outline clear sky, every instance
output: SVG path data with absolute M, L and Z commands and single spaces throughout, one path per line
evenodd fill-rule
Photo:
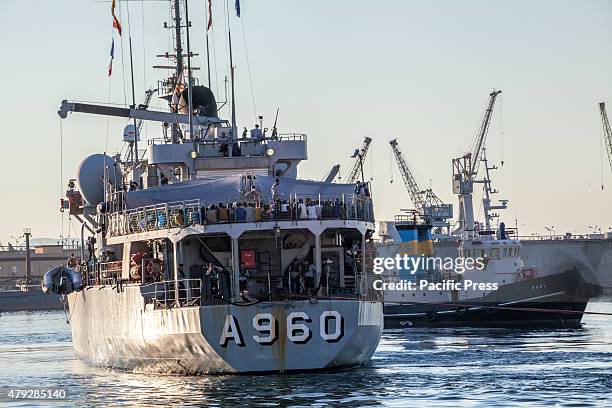
M 399 209 L 411 206 L 387 143 L 395 137 L 424 186 L 430 185 L 443 200 L 457 204 L 451 190 L 451 159 L 464 153 L 472 142 L 491 89 L 502 89 L 488 138 L 489 160 L 506 164 L 495 175 L 494 186 L 500 190 L 499 198 L 509 199 L 509 209 L 501 214 L 508 225 L 517 217 L 521 233 L 545 232 L 544 226 L 553 227 L 557 233 L 590 231 L 589 226 L 612 227 L 612 171 L 603 152 L 604 191 L 600 189 L 602 169 L 602 143 L 597 102 L 607 101 L 612 116 L 612 7 L 611 1 L 358 1 L 242 0 L 242 19 L 230 16 L 235 53 L 238 120 L 240 128 L 254 124 L 254 111 L 245 46 L 246 39 L 256 110 L 270 126 L 278 106 L 280 132 L 299 131 L 309 134 L 309 160 L 300 166 L 300 177 L 321 179 L 332 165 L 340 162 L 344 175 L 352 164 L 349 156 L 367 135 L 374 139 L 365 174 L 373 179 L 377 219 L 390 219 Z M 144 91 L 167 73 L 150 67 L 165 61 L 154 56 L 171 48 L 169 32 L 162 27 L 169 14 L 168 1 L 130 1 L 119 3 L 119 17 L 124 26 L 124 65 L 121 42 L 115 33 L 116 55 L 111 83 L 106 75 L 112 31 L 109 2 L 82 0 L 0 0 L 0 34 L 2 49 L 0 77 L 4 78 L 4 95 L 0 102 L 1 133 L 0 158 L 5 175 L 0 210 L 0 242 L 30 226 L 35 237 L 58 237 L 63 230 L 58 203 L 67 181 L 84 155 L 117 149 L 125 121 L 77 114 L 63 121 L 63 149 L 60 149 L 60 124 L 56 112 L 62 99 L 109 102 L 122 104 L 130 100 L 127 52 L 127 32 L 131 31 L 134 53 L 137 100 L 143 99 Z M 219 101 L 224 99 L 222 79 L 228 70 L 223 0 L 213 0 L 213 86 Z M 190 0 L 192 44 L 201 82 L 206 83 L 204 48 L 204 0 Z M 158 126 L 149 123 L 144 137 L 157 137 Z

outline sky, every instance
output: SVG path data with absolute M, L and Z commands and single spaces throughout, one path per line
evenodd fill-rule
M 373 184 L 376 219 L 389 219 L 412 204 L 394 162 L 388 141 L 395 138 L 422 186 L 432 188 L 443 201 L 458 205 L 451 188 L 451 159 L 465 154 L 474 139 L 491 89 L 501 89 L 487 141 L 489 160 L 500 167 L 493 176 L 496 198 L 509 199 L 509 208 L 500 214 L 507 225 L 518 223 L 520 235 L 547 234 L 546 226 L 559 234 L 592 232 L 596 226 L 605 232 L 612 226 L 612 171 L 603 147 L 598 102 L 606 101 L 612 108 L 612 1 L 458 1 L 241 0 L 241 19 L 233 14 L 233 0 L 230 5 L 236 83 L 238 127 L 251 127 L 259 114 L 270 128 L 279 107 L 278 131 L 308 133 L 309 160 L 300 164 L 299 177 L 321 180 L 335 163 L 341 164 L 341 174 L 347 174 L 352 164 L 351 154 L 367 136 L 374 138 L 364 171 Z M 166 70 L 154 70 L 152 66 L 167 63 L 156 55 L 172 49 L 170 32 L 162 26 L 169 16 L 169 1 L 118 1 L 117 10 L 125 32 L 121 38 L 115 33 L 114 75 L 106 76 L 113 28 L 109 1 L 69 0 L 0 0 L 0 39 L 3 55 L 0 66 L 5 92 L 0 101 L 0 162 L 5 173 L 0 212 L 0 242 L 11 241 L 29 226 L 34 237 L 76 236 L 75 223 L 60 215 L 59 202 L 80 161 L 89 154 L 120 149 L 124 120 L 75 113 L 61 122 L 56 112 L 63 99 L 120 104 L 131 103 L 128 50 L 128 34 L 133 46 L 136 99 L 140 104 L 146 90 L 168 75 Z M 210 35 L 212 89 L 220 100 L 225 100 L 223 78 L 228 72 L 225 2 L 213 0 L 213 29 Z M 205 0 L 190 0 L 191 40 L 200 82 L 207 83 L 205 51 Z M 144 139 L 159 137 L 159 126 L 150 122 L 144 130 Z

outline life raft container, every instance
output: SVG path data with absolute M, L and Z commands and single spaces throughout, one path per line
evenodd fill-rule
M 63 266 L 58 266 L 48 271 L 44 274 L 42 288 L 43 292 L 47 294 L 51 293 L 63 295 L 64 294 L 68 294 L 74 291 L 79 291 L 83 289 L 81 276 L 78 272 L 70 268 Z

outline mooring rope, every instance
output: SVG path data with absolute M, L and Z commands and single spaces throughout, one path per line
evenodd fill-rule
M 437 305 L 455 307 L 458 309 L 464 309 L 468 311 L 473 308 L 518 311 L 523 311 L 541 313 L 577 314 L 586 314 L 595 315 L 612 316 L 612 313 L 606 312 L 602 312 L 582 311 L 566 309 L 560 309 L 524 307 L 509 306 L 497 305 L 499 306 L 458 303 L 445 303 L 423 302 L 392 302 L 395 304 L 400 304 L 404 305 L 409 304 L 414 304 L 435 306 Z M 445 312 L 449 311 L 451 312 L 454 310 L 439 310 L 439 312 Z M 418 314 L 422 312 L 414 312 Z

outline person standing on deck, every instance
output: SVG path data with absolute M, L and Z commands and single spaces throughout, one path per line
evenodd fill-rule
M 279 199 L 279 186 L 280 182 L 279 178 L 276 178 L 274 183 L 271 188 L 272 199 L 275 201 Z
M 67 267 L 74 269 L 75 268 L 78 266 L 78 261 L 74 254 L 72 252 L 67 261 Z
M 259 124 L 255 124 L 255 128 L 254 128 L 250 131 L 251 139 L 256 140 L 260 140 L 262 137 L 262 132 L 259 126 Z

